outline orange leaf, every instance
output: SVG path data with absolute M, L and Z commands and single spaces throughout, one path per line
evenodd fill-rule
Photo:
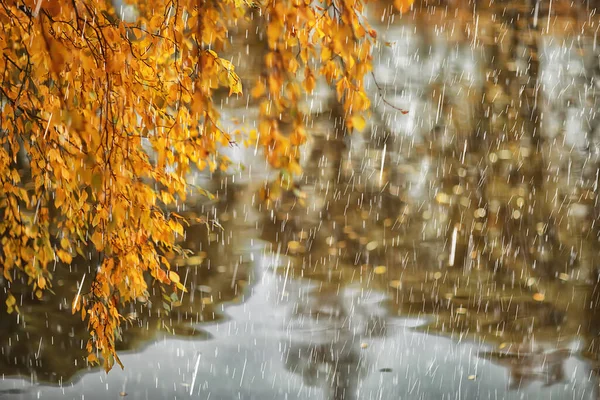
M 97 356 L 93 353 L 89 353 L 87 357 L 87 361 L 91 364 L 97 364 L 99 362 Z
M 414 2 L 414 0 L 394 0 L 394 7 L 399 11 L 403 13 L 408 11 Z

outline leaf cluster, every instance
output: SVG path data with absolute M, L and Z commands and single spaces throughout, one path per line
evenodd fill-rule
M 231 145 L 233 136 L 222 128 L 214 97 L 218 90 L 225 89 L 231 97 L 242 95 L 242 82 L 231 61 L 219 56 L 229 40 L 229 26 L 252 15 L 261 15 L 268 46 L 263 71 L 250 93 L 261 105 L 257 131 L 248 132 L 248 142 L 260 145 L 270 165 L 281 170 L 280 186 L 290 186 L 293 176 L 300 174 L 299 147 L 307 140 L 306 118 L 297 106 L 302 96 L 315 90 L 320 75 L 333 87 L 345 110 L 347 128 L 362 130 L 370 103 L 365 91 L 364 77 L 370 70 L 376 35 L 364 18 L 365 0 L 268 0 L 263 3 L 240 0 L 141 0 L 130 3 L 137 13 L 133 21 L 124 21 L 108 0 L 9 0 L 0 2 L 0 172 L 0 271 L 8 283 L 25 276 L 37 298 L 51 288 L 53 267 L 71 264 L 76 256 L 91 263 L 90 253 L 97 254 L 91 275 L 82 279 L 71 309 L 89 323 L 90 338 L 86 345 L 91 363 L 102 358 L 107 371 L 119 360 L 114 346 L 119 337 L 123 306 L 148 293 L 148 285 L 155 282 L 170 287 L 175 295 L 186 290 L 166 255 L 181 252 L 176 239 L 184 234 L 185 219 L 166 210 L 178 201 L 185 201 L 189 188 L 184 177 L 193 168 L 214 170 L 226 160 L 219 153 L 219 147 Z M 9 312 L 18 311 L 17 300 L 9 293 L 5 301 Z M 410 0 L 397 1 L 399 8 L 410 4 Z

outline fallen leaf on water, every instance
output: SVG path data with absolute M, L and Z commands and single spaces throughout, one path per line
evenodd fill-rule
M 562 281 L 567 281 L 571 278 L 570 277 L 569 275 L 565 273 L 561 273 L 559 276 L 559 279 Z
M 385 274 L 387 270 L 387 267 L 385 266 L 378 266 L 374 268 L 374 273 L 379 275 L 381 274 Z
M 288 249 L 293 252 L 297 252 L 298 251 L 300 247 L 300 243 L 297 241 L 290 241 L 288 244 Z
M 378 248 L 378 244 L 376 241 L 372 241 L 367 244 L 366 248 L 368 251 L 372 251 Z
M 199 255 L 195 256 L 192 256 L 188 258 L 186 262 L 188 266 L 194 266 L 202 264 L 203 261 L 205 257 L 203 257 Z
M 401 281 L 399 280 L 393 280 L 389 282 L 389 286 L 393 288 L 397 289 L 401 287 Z

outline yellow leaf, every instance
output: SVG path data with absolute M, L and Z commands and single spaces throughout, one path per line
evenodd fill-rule
M 348 86 L 348 82 L 346 78 L 345 77 L 341 79 L 336 83 L 336 90 L 337 98 L 338 100 L 342 100 L 342 97 L 344 93 Z
M 6 303 L 7 307 L 12 307 L 16 304 L 16 300 L 14 296 L 13 295 L 9 293 L 7 298 Z
M 178 274 L 177 273 L 173 271 L 169 271 L 169 279 L 176 284 L 180 282 L 180 278 Z
M 385 274 L 387 270 L 386 266 L 378 266 L 374 268 L 374 273 L 379 275 L 384 274 Z
M 280 37 L 283 29 L 279 20 L 274 19 L 268 24 L 267 31 L 267 35 L 269 47 L 273 49 L 276 47 L 276 44 Z
M 232 71 L 230 71 L 229 76 L 229 86 L 230 90 L 229 95 L 234 94 L 242 94 L 242 86 L 241 79 Z
M 57 250 L 56 254 L 63 263 L 70 264 L 72 261 L 72 256 L 67 252 L 63 250 Z
M 316 80 L 310 68 L 305 68 L 305 72 L 304 74 L 305 78 L 303 82 L 303 86 L 306 92 L 311 93 L 312 93 L 316 85 Z
M 60 208 L 64 203 L 65 199 L 65 191 L 61 188 L 57 188 L 55 194 L 55 204 L 56 208 Z
M 265 94 L 266 90 L 266 86 L 263 80 L 259 79 L 254 87 L 251 92 L 251 96 L 254 98 L 258 98 Z
M 414 0 L 394 0 L 394 5 L 397 10 L 404 13 L 405 12 L 409 10 L 411 6 L 414 2 Z
M 289 60 L 288 67 L 288 71 L 293 74 L 295 74 L 297 71 L 299 66 L 299 62 L 294 58 L 292 58 Z
M 179 282 L 180 283 L 176 283 L 176 287 L 183 292 L 187 293 L 187 290 L 184 285 Z
M 183 227 L 180 223 L 175 220 L 169 220 L 168 224 L 171 229 L 173 232 L 178 234 L 179 235 L 183 235 L 184 233 Z
M 363 117 L 359 115 L 353 115 L 350 119 L 351 125 L 352 127 L 360 132 L 362 132 L 364 129 L 366 125 L 366 121 L 365 121 L 364 117 Z
M 98 251 L 102 251 L 104 248 L 103 238 L 102 233 L 98 230 L 96 230 L 92 236 L 92 238 L 91 239 L 95 246 Z

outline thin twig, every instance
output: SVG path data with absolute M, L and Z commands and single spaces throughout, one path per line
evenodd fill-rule
M 405 110 L 398 107 L 389 102 L 385 97 L 383 93 L 383 89 L 379 84 L 372 70 L 371 73 L 373 80 L 378 90 L 380 96 L 383 102 L 388 106 L 394 109 L 399 111 L 403 114 L 408 114 L 408 110 Z

